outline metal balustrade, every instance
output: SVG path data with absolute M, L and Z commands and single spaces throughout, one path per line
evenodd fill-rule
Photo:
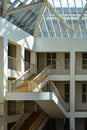
M 67 104 L 62 96 L 59 91 L 56 87 L 54 83 L 52 81 L 48 81 L 46 85 L 42 88 L 42 91 L 47 92 L 53 92 L 57 98 L 58 98 L 60 102 L 67 111 L 69 111 L 70 107 L 69 109 L 69 103 Z
M 75 110 L 78 111 L 87 111 L 87 102 L 77 101 L 75 103 Z
M 34 122 L 29 129 L 30 130 L 37 130 L 41 124 L 45 119 L 47 116 L 47 114 L 43 111 L 42 111 L 37 119 L 37 120 L 34 121 Z
M 28 79 L 31 75 L 35 73 L 36 69 L 36 65 L 31 65 L 31 67 L 20 76 L 18 78 L 11 82 L 8 82 L 8 91 L 12 92 L 10 91 L 12 91 L 21 85 L 24 81 L 24 80 Z
M 33 91 L 36 87 L 37 88 L 39 89 L 38 85 L 50 74 L 51 68 L 50 70 L 50 65 L 48 66 L 40 73 L 30 82 L 29 83 L 28 87 L 29 91 Z
M 20 71 L 21 66 L 20 68 L 20 66 L 21 60 L 17 58 L 9 56 L 8 57 L 8 69 L 10 69 Z
M 87 75 L 87 66 L 85 64 L 84 66 L 81 64 L 76 64 L 75 67 L 75 74 L 78 75 Z

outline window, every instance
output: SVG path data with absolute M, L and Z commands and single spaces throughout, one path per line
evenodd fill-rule
M 82 56 L 82 69 L 87 69 L 87 53 L 83 53 Z
M 16 45 L 9 43 L 8 44 L 8 68 L 14 70 L 16 70 L 17 65 L 16 67 L 18 61 L 16 60 L 17 56 L 17 49 Z
M 30 67 L 30 51 L 25 49 L 25 71 L 29 69 Z
M 68 102 L 69 102 L 69 84 L 65 84 L 65 101 Z
M 25 50 L 25 61 L 30 63 L 30 51 L 29 50 Z
M 56 69 L 56 53 L 47 53 L 47 66 L 50 65 L 51 65 L 53 69 Z
M 85 103 L 86 101 L 86 95 L 87 85 L 86 84 L 82 84 L 82 102 Z
M 69 69 L 70 58 L 69 53 L 65 53 L 65 69 Z
M 8 56 L 16 58 L 16 46 L 12 44 L 8 43 Z

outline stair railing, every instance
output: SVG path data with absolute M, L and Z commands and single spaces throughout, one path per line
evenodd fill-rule
M 46 119 L 47 115 L 46 113 L 42 111 L 39 116 L 34 122 L 30 128 L 28 129 L 31 130 L 37 130 L 43 121 Z
M 62 104 L 65 109 L 66 109 L 66 103 L 63 97 L 60 93 L 56 86 L 55 85 L 52 81 L 48 81 L 46 85 L 42 88 L 42 91 L 49 92 L 54 92 L 55 96 L 59 99 L 60 103 Z
M 50 74 L 51 68 L 50 70 L 50 65 L 48 66 L 42 71 L 29 83 L 29 87 L 28 87 L 30 91 L 33 91 L 36 87 L 39 91 L 40 89 L 38 85 Z
M 29 116 L 33 106 L 35 105 L 31 102 L 29 111 L 26 112 L 22 114 L 15 124 L 13 126 L 11 129 L 12 130 L 17 130 L 21 127 L 24 122 Z
M 65 109 L 66 104 L 64 99 L 62 95 L 61 95 L 59 91 L 56 87 L 54 83 L 51 81 L 50 80 L 51 84 L 50 82 L 51 86 L 52 88 L 53 86 L 53 91 L 56 96 L 64 107 Z
M 23 73 L 23 74 L 13 81 L 12 82 L 8 82 L 8 91 L 10 91 L 10 92 L 14 90 L 16 88 L 20 86 L 24 81 L 25 80 L 29 78 L 32 74 L 35 74 L 36 66 L 37 65 L 31 65 L 29 69 Z

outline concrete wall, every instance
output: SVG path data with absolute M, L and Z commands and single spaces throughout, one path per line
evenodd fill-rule
M 58 38 L 60 39 L 56 38 L 36 38 L 35 41 L 35 50 L 38 52 L 69 52 L 73 51 L 76 52 L 80 52 L 81 51 L 82 52 L 87 51 L 87 39 L 85 38 Z
M 56 69 L 53 69 L 51 72 L 51 74 L 60 75 L 65 75 L 69 74 L 69 69 L 65 69 L 65 53 L 63 52 L 57 52 L 56 55 Z M 44 69 L 47 65 L 47 53 L 43 52 L 45 53 L 38 53 L 38 59 L 37 60 L 38 64 L 38 68 L 39 72 Z
M 76 55 L 76 61 L 75 59 L 76 63 L 76 74 L 79 75 L 83 74 L 83 75 L 87 74 L 87 69 L 82 69 L 82 52 L 77 52 Z M 86 50 L 86 52 L 87 52 L 87 51 Z
M 76 81 L 75 92 L 75 98 L 76 104 L 75 102 L 76 106 L 77 107 L 75 107 L 78 112 L 78 110 L 82 111 L 86 111 L 87 109 L 87 103 L 83 103 L 82 100 L 82 84 L 85 83 L 87 84 L 87 82 L 83 81 L 85 82 L 82 82 L 78 81 L 77 83 Z M 77 93 L 78 93 L 78 94 L 77 95 Z M 87 98 L 87 95 L 86 96 Z M 86 98 L 86 100 L 87 100 L 87 99 Z

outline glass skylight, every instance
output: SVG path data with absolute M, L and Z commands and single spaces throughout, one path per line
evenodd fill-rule
M 86 0 L 48 0 L 51 5 L 57 7 L 61 7 L 62 5 L 63 8 L 67 8 L 69 4 L 69 7 L 73 7 L 74 8 L 76 4 L 76 7 L 80 7 L 85 6 L 86 2 Z
M 8 0 L 7 7 L 8 5 L 7 12 L 9 12 L 10 10 L 10 13 L 8 13 L 3 17 L 12 23 L 23 29 L 25 31 L 37 37 L 66 37 L 64 38 L 76 37 L 83 38 L 83 37 L 87 38 L 87 1 L 85 0 Z M 5 2 L 4 4 L 4 9 L 5 7 Z M 17 12 L 16 10 L 17 8 Z M 12 10 L 12 13 L 11 11 Z

